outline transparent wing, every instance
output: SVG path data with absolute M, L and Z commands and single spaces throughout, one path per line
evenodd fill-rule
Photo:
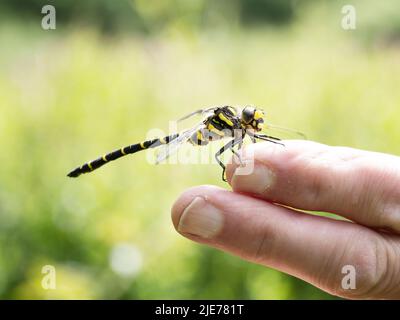
M 303 133 L 299 131 L 277 125 L 266 123 L 264 129 L 262 133 L 264 133 L 270 136 L 271 136 L 282 139 L 298 139 L 307 140 L 307 136 Z
M 196 126 L 192 128 L 182 132 L 177 138 L 173 140 L 169 143 L 164 145 L 161 145 L 158 149 L 158 151 L 156 157 L 156 164 L 158 164 L 166 159 L 171 155 L 177 151 L 184 143 L 186 143 L 195 132 L 204 128 L 206 128 L 205 127 L 204 123 L 201 123 Z
M 195 115 L 201 114 L 203 116 L 209 115 L 208 114 L 213 112 L 218 107 L 212 107 L 210 108 L 204 109 L 200 109 L 193 112 L 189 114 L 188 114 L 181 118 L 176 121 L 179 122 L 180 122 L 189 118 Z

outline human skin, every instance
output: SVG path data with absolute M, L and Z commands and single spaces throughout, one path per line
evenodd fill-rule
M 400 299 L 400 157 L 342 147 L 333 147 L 309 141 L 284 141 L 284 147 L 266 142 L 249 145 L 242 156 L 242 162 L 254 161 L 254 169 L 250 175 L 240 175 L 240 165 L 233 161 L 227 167 L 227 179 L 233 191 L 211 186 L 198 186 L 185 191 L 176 201 L 172 209 L 172 220 L 177 232 L 196 242 L 208 245 L 233 254 L 249 261 L 268 266 L 300 278 L 333 295 L 353 299 Z M 343 266 L 354 266 L 356 288 L 346 288 L 341 284 L 344 277 Z M 312 211 L 334 213 L 339 218 L 330 218 L 311 214 Z

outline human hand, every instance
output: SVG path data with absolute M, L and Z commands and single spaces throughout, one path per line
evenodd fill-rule
M 232 253 L 250 261 L 274 268 L 302 279 L 334 295 L 354 299 L 377 298 L 400 299 L 400 157 L 342 147 L 332 147 L 308 141 L 285 141 L 285 147 L 268 143 L 258 143 L 246 147 L 254 156 L 255 166 L 251 175 L 235 175 L 238 165 L 234 163 L 227 166 L 227 178 L 234 192 L 212 186 L 202 186 L 191 188 L 182 194 L 172 208 L 172 220 L 177 231 L 189 239 Z M 356 289 L 347 289 L 342 286 L 343 268 L 346 264 L 354 267 L 356 278 Z M 313 215 L 299 210 L 331 212 L 346 218 L 341 220 Z M 245 162 L 250 152 L 245 152 L 242 158 Z

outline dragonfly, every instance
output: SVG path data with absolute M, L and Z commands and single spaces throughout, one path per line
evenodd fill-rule
M 218 106 L 197 110 L 179 119 L 178 123 L 196 115 L 202 115 L 202 120 L 198 124 L 189 129 L 160 138 L 155 138 L 121 148 L 106 154 L 94 160 L 87 162 L 71 171 L 66 176 L 75 178 L 83 174 L 89 173 L 112 161 L 116 160 L 127 155 L 136 153 L 140 151 L 152 148 L 159 148 L 156 158 L 157 164 L 163 161 L 173 154 L 177 152 L 179 148 L 188 142 L 195 146 L 203 146 L 211 142 L 225 139 L 230 140 L 218 150 L 215 155 L 215 159 L 222 169 L 222 180 L 226 181 L 225 173 L 226 167 L 220 158 L 225 151 L 230 150 L 238 159 L 242 164 L 240 155 L 238 151 L 242 148 L 245 138 L 248 137 L 254 143 L 260 140 L 266 141 L 284 146 L 280 138 L 265 134 L 262 131 L 265 127 L 292 132 L 298 137 L 306 138 L 303 133 L 265 123 L 265 112 L 260 108 L 252 106 L 246 106 L 242 108 L 238 108 L 231 106 Z

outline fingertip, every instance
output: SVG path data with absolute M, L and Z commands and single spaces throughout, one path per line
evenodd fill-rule
M 326 148 L 326 146 L 312 141 L 294 140 L 284 140 L 281 145 L 269 142 L 265 142 L 257 143 L 246 146 L 243 150 L 241 159 L 242 165 L 234 155 L 227 167 L 226 173 L 228 182 L 232 187 L 234 191 L 247 192 L 257 194 L 263 194 L 268 189 L 272 188 L 275 180 L 281 176 L 287 176 L 287 172 L 295 172 L 305 167 L 292 168 L 298 163 L 302 163 L 294 161 L 304 153 L 317 153 Z
M 223 191 L 224 189 L 211 185 L 204 185 L 192 187 L 184 191 L 177 199 L 172 206 L 171 211 L 171 216 L 173 224 L 176 230 L 178 230 L 179 223 L 182 215 L 186 208 L 193 202 L 195 198 L 200 197 L 206 200 L 208 199 L 210 194 L 214 194 L 219 191 Z
M 243 148 L 240 162 L 235 155 L 227 166 L 226 172 L 227 180 L 228 182 L 235 191 L 246 192 L 257 194 L 263 193 L 268 186 L 269 188 L 275 179 L 275 175 L 273 171 L 273 163 L 270 164 L 269 159 L 280 157 L 279 156 L 283 150 L 281 145 L 265 142 L 252 144 Z

